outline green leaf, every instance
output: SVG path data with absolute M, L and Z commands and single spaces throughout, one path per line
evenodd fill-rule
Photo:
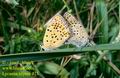
M 70 72 L 70 78 L 78 78 L 79 75 L 78 71 L 79 73 L 79 67 L 78 62 L 77 65 L 76 63 Z
M 40 71 L 47 74 L 56 75 L 60 76 L 60 78 L 68 78 L 69 73 L 66 69 L 61 66 L 60 66 L 57 64 L 50 62 L 43 62 L 39 64 L 38 67 L 39 71 Z
M 0 61 L 16 61 L 29 60 L 27 61 L 32 60 L 41 60 L 52 59 L 53 58 L 66 56 L 74 54 L 83 53 L 86 51 L 92 52 L 90 51 L 105 50 L 120 50 L 120 43 L 115 43 L 117 44 L 103 44 L 89 47 L 85 47 L 81 49 L 82 48 L 74 48 L 60 49 L 48 51 L 44 52 L 46 51 L 31 52 L 25 53 L 12 54 L 2 55 L 0 57 Z
M 99 30 L 100 34 L 101 32 L 103 37 L 99 37 L 101 38 L 99 39 L 101 44 L 102 43 L 107 43 L 108 41 L 108 32 L 109 28 L 108 23 L 108 15 L 107 8 L 106 4 L 104 0 L 96 0 L 96 6 L 97 14 L 99 21 L 100 23 L 101 21 L 101 25 Z

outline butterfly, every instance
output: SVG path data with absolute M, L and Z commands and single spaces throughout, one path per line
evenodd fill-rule
M 60 13 L 58 13 L 54 15 L 45 25 L 46 29 L 43 40 L 43 45 L 41 47 L 45 50 L 50 50 L 55 49 L 59 47 L 64 44 L 64 43 L 70 36 L 70 31 L 68 27 L 68 23 L 66 21 L 63 17 L 63 16 L 60 15 Z
M 71 34 L 70 38 L 64 43 L 68 44 L 72 44 L 76 46 L 77 47 L 82 47 L 86 45 L 89 41 L 89 37 L 83 25 L 81 25 L 83 24 L 79 22 L 71 13 L 67 12 L 65 12 L 63 16 L 65 19 L 65 21 L 66 19 L 69 25 L 69 28 L 71 32 Z

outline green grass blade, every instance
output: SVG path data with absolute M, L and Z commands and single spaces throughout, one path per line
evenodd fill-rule
M 119 2 L 119 29 L 120 27 L 120 0 Z
M 99 38 L 100 39 L 100 43 L 107 43 L 108 41 L 108 28 L 109 30 L 108 23 L 108 17 L 107 8 L 104 0 L 96 0 L 96 8 L 98 15 L 97 15 L 100 22 L 102 21 L 101 25 L 99 30 L 101 31 L 99 32 L 100 34 L 101 32 L 103 37 Z
M 1 55 L 0 57 L 0 61 L 15 61 L 28 60 L 26 61 L 34 60 L 32 61 L 37 60 L 44 60 L 53 58 L 57 57 L 61 57 L 70 55 L 74 54 L 83 53 L 86 51 L 90 51 L 88 52 L 92 51 L 103 50 L 120 50 L 120 43 L 118 44 L 119 43 L 115 44 L 106 44 L 98 45 L 90 47 L 85 47 L 81 49 L 79 48 L 74 48 L 60 49 L 54 50 L 50 52 L 46 52 L 42 51 L 35 52 L 21 53 L 15 54 Z
M 3 14 L 0 14 L 1 19 L 1 23 L 2 27 L 3 35 L 5 43 L 6 44 L 8 44 L 9 38 L 9 36 L 7 28 L 8 23 L 6 22 L 4 16 L 3 18 Z

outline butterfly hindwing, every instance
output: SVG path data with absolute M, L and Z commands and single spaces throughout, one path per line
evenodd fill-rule
M 73 15 L 68 12 L 66 12 L 63 16 L 67 21 L 70 25 L 69 26 L 69 27 L 71 31 L 71 37 L 67 40 L 66 44 L 72 44 L 76 46 L 77 47 L 81 47 L 86 45 L 86 44 L 89 40 L 88 39 L 88 35 L 84 27 Z
M 46 25 L 46 30 L 43 40 L 43 44 L 42 48 L 46 50 L 49 50 L 54 49 L 59 47 L 70 37 L 70 33 L 67 22 L 65 20 L 60 14 L 57 14 L 51 18 L 45 25 Z

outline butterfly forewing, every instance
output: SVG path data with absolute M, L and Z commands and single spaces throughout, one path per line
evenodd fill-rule
M 65 20 L 60 14 L 57 14 L 54 16 L 45 24 L 47 28 L 46 29 L 45 36 L 44 34 L 43 44 L 42 48 L 46 50 L 49 50 L 54 49 L 59 47 L 70 37 L 70 33 L 67 22 Z
M 85 29 L 81 23 L 71 14 L 68 12 L 66 12 L 63 16 L 67 21 L 70 25 L 69 26 L 69 27 L 71 31 L 71 37 L 67 40 L 66 44 L 72 44 L 76 46 L 77 47 L 81 47 L 86 45 L 86 44 L 89 40 L 88 39 L 88 35 Z

